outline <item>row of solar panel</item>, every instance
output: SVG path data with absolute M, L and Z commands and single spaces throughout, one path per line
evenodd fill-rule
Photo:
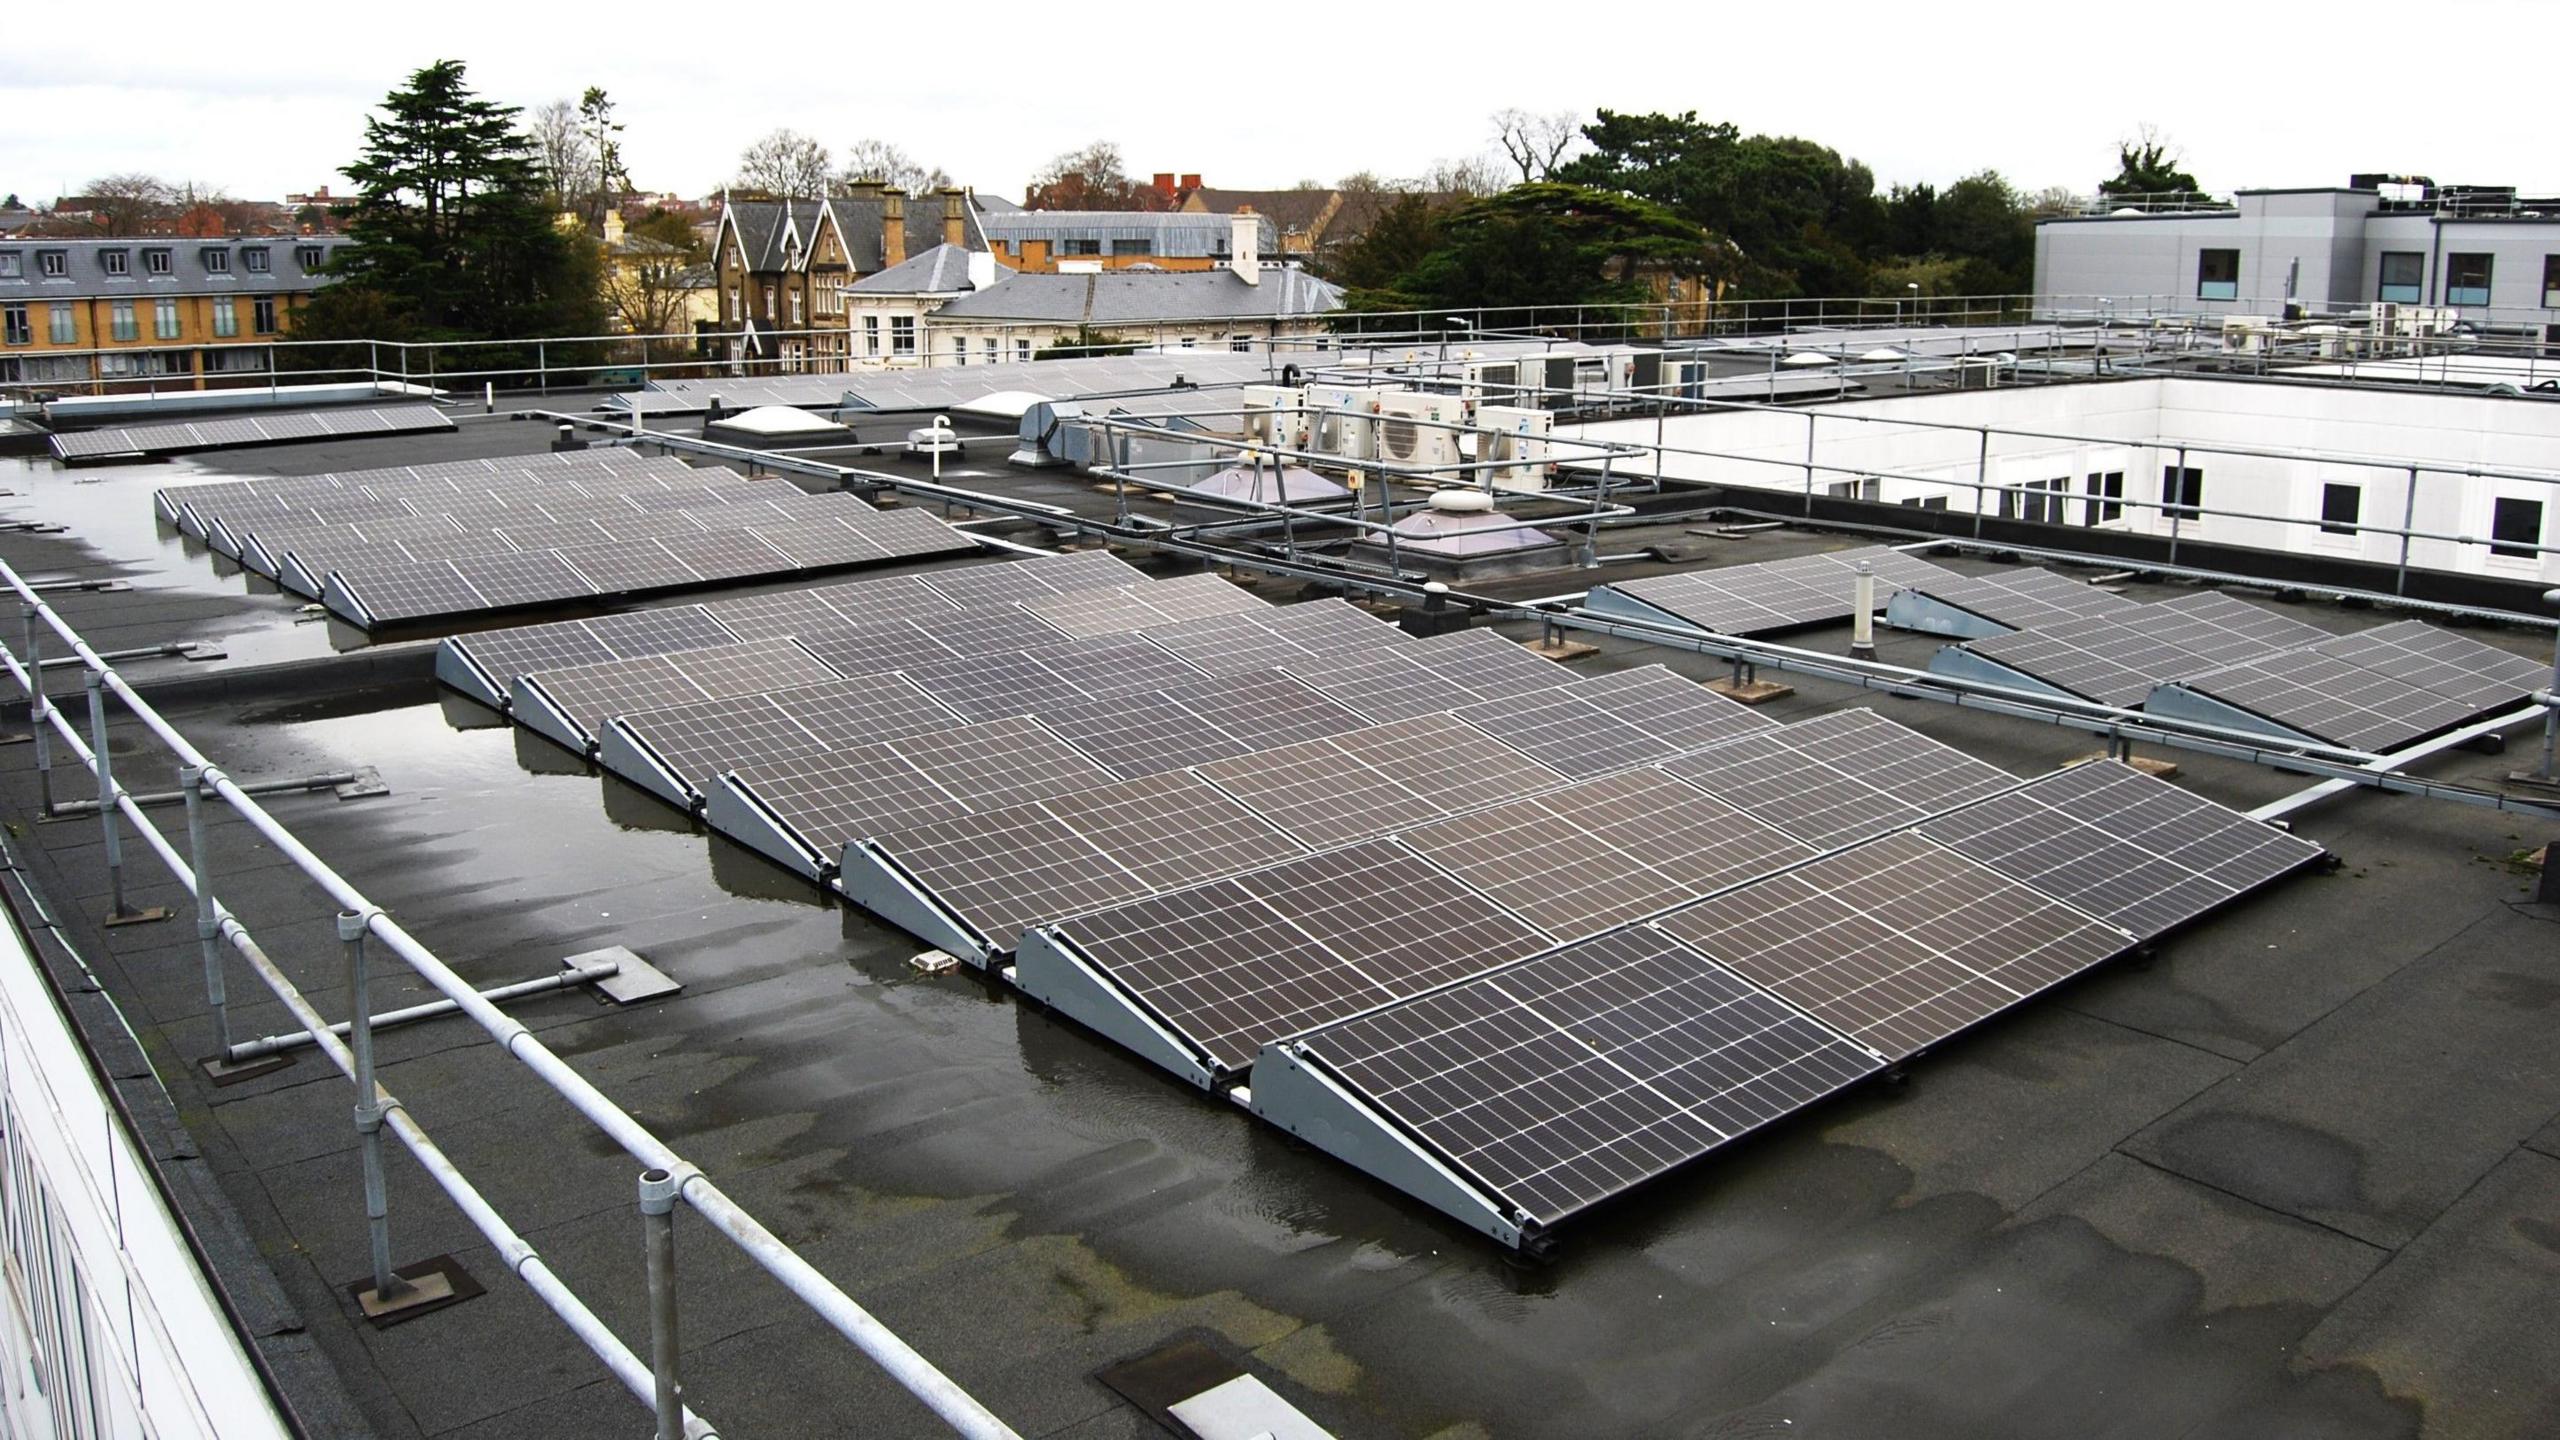
M 470 459 L 295 476 L 267 476 L 166 486 L 154 492 L 155 510 L 184 533 L 211 540 L 202 517 L 389 495 L 478 492 L 502 477 L 552 478 L 611 489 L 620 474 L 667 474 L 675 460 L 621 447 L 597 447 L 580 450 Z
M 1901 551 L 1884 547 L 1870 547 L 1773 561 L 1618 581 L 1592 589 L 1585 603 L 1593 612 L 1685 626 L 1718 634 L 1752 635 L 1847 619 L 1855 609 L 1855 575 L 1862 564 L 1876 577 L 1875 597 L 1879 606 L 1905 587 L 1953 584 L 1964 577 Z
M 2538 661 L 2412 620 L 2342 636 L 2229 596 L 2202 591 L 2149 605 L 2114 596 L 2102 613 L 2039 623 L 2018 610 L 1983 618 L 2030 627 L 1970 638 L 1932 658 L 1932 669 L 2259 733 L 2373 753 L 2395 749 L 2520 702 L 2549 677 Z M 1945 606 L 1959 603 L 1932 589 L 1927 599 Z
M 422 404 L 380 408 L 349 408 L 61 433 L 51 437 L 50 445 L 55 458 L 68 462 L 151 457 L 216 449 L 452 429 L 452 420 L 432 406 Z

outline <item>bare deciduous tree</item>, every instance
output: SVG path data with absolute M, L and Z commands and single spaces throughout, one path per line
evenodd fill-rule
M 594 153 L 583 132 L 577 104 L 565 98 L 552 101 L 534 110 L 526 123 L 554 211 L 568 210 L 593 187 Z
M 1580 136 L 1580 117 L 1572 112 L 1531 113 L 1518 108 L 1505 108 L 1492 116 L 1496 139 L 1512 165 L 1519 170 L 1521 183 L 1546 178 Z
M 144 234 L 176 213 L 178 195 L 174 187 L 157 175 L 131 172 L 105 176 L 90 182 L 78 197 L 104 232 L 116 235 Z
M 912 194 L 937 189 L 954 183 L 946 170 L 919 162 L 894 143 L 874 138 L 864 138 L 854 142 L 844 151 L 841 175 L 846 183 L 869 182 L 896 187 Z
M 1507 188 L 1508 181 L 1501 163 L 1489 155 L 1446 158 L 1436 161 L 1424 174 L 1400 188 L 1428 193 L 1470 197 L 1494 194 Z
M 762 191 L 775 196 L 823 196 L 829 192 L 835 169 L 828 148 L 814 139 L 787 128 L 779 128 L 753 143 L 740 155 L 733 188 Z

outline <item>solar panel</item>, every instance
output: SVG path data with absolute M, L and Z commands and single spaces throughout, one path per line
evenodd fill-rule
M 2082 641 L 2052 630 L 2023 630 L 1965 642 L 1964 649 L 2010 667 L 2055 688 L 2105 705 L 2139 709 L 2155 685 L 2214 666 L 2212 662 L 2140 629 L 2100 621 L 2096 632 Z
M 486 608 L 487 602 L 453 568 L 449 561 L 403 563 L 333 572 L 332 584 L 355 600 L 363 612 L 346 616 L 361 623 L 392 623 Z
M 1016 562 L 991 564 L 923 576 L 924 582 L 964 609 L 980 609 L 1051 597 L 1061 592 L 1029 564 Z
M 377 434 L 453 428 L 452 421 L 429 405 L 348 411 L 324 411 L 236 420 L 139 426 L 53 435 L 50 443 L 57 458 L 68 460 L 123 455 L 158 455 L 323 438 L 336 435 Z
M 1684 945 L 1648 928 L 1606 935 L 1311 1034 L 1294 1046 L 1379 1115 L 1496 1195 L 1506 1207 L 1548 1225 L 1881 1071 L 1884 1063 Z
M 2484 711 L 2511 704 L 2551 683 L 2551 668 L 2546 664 L 2416 621 L 2404 621 L 2343 637 L 2330 637 L 2313 647 L 2321 654 Z
M 481 671 L 494 679 L 501 693 L 518 674 L 730 643 L 743 637 L 733 635 L 699 606 L 686 606 L 490 631 L 448 638 L 443 645 L 463 651 Z
M 1309 845 L 1320 847 L 1366 839 L 1473 804 L 1500 800 L 1559 783 L 1560 774 L 1449 715 L 1434 715 L 1382 725 L 1201 767 L 1201 774 Z
M 2017 783 L 2009 774 L 1864 709 L 1832 713 L 1723 743 L 1663 763 L 1663 769 L 1822 849 L 1839 848 L 2005 789 Z
M 1575 673 L 1554 662 L 1531 654 L 1520 646 L 1488 630 L 1468 630 L 1419 639 L 1401 651 L 1427 672 L 1465 688 L 1482 700 L 1523 697 L 1575 680 Z
M 994 809 L 1109 782 L 1111 775 L 1026 716 L 939 730 L 839 750 L 739 768 L 732 780 L 788 825 L 815 856 L 832 859 L 849 841 L 930 821 Z
M 597 593 L 594 588 L 557 554 L 545 551 L 522 554 L 489 554 L 450 561 L 454 569 L 482 599 L 483 608 L 500 608 Z
M 593 742 L 611 716 L 694 701 L 787 688 L 834 677 L 834 672 L 789 640 L 765 640 L 608 661 L 518 676 L 515 687 L 515 711 L 520 718 L 550 733 L 579 749 Z M 538 691 L 539 705 L 528 697 Z
M 2182 679 L 2180 686 L 2248 711 L 2315 739 L 2377 753 L 2456 724 L 2476 714 L 2474 707 L 2422 690 L 2322 652 L 2300 651 L 2273 655 Z
M 1776 722 L 1655 665 L 1550 687 L 1519 698 L 1482 703 L 1459 711 L 1462 718 L 1566 775 L 1593 775 L 1740 735 L 1771 729 Z
M 1178 771 L 1098 786 L 1056 798 L 918 826 L 879 836 L 874 845 L 996 948 L 1005 949 L 1029 926 L 1302 852 L 1300 845 L 1191 773 Z
M 1149 1010 L 1229 1072 L 1247 1067 L 1262 1045 L 1542 949 L 1543 938 L 1479 894 L 1393 844 L 1381 842 L 1311 856 L 1060 922 L 1055 932 Z
M 891 557 L 906 558 L 974 551 L 979 548 L 975 541 L 931 515 L 919 510 L 892 510 L 864 520 L 855 527 L 864 538 L 879 546 Z
M 702 577 L 651 541 L 619 541 L 558 549 L 554 553 L 600 593 L 637 593 L 698 583 Z
M 707 580 L 736 579 L 765 575 L 796 568 L 787 557 L 744 530 L 710 531 L 698 536 L 672 536 L 659 538 L 655 543 Z
M 1402 842 L 1477 887 L 1560 942 L 1577 940 L 1812 856 L 1817 852 L 1756 818 L 1656 770 L 1635 770 L 1536 794 L 1401 832 Z
M 2147 940 L 2320 857 L 2321 848 L 2110 760 L 2079 765 L 1920 826 L 1917 831 L 2038 890 L 2057 897 Z
M 1600 588 L 1634 598 L 1697 628 L 1728 634 L 1748 634 L 1845 619 L 1855 608 L 1855 573 L 1860 562 L 1868 564 L 1878 580 L 1874 595 L 1879 605 L 1899 586 L 1954 580 L 1954 573 L 1907 554 L 1882 547 L 1866 548 L 1615 582 Z
M 855 532 L 832 525 L 812 524 L 792 529 L 787 521 L 759 525 L 746 532 L 803 569 L 869 563 L 887 558 L 887 550 Z
M 1199 678 L 1165 688 L 1044 712 L 1041 717 L 1052 729 L 1120 775 L 1132 777 L 1188 767 L 1360 728 L 1365 719 L 1287 677 L 1266 674 Z
M 1900 832 L 1705 900 L 1658 921 L 1661 929 L 1832 1028 L 1891 1059 L 1905 1058 L 2123 951 L 2129 937 L 1927 839 Z
M 1283 671 L 1375 723 L 1462 708 L 1480 699 L 1476 693 L 1408 658 L 1399 647 L 1369 653 L 1303 657 L 1285 664 Z

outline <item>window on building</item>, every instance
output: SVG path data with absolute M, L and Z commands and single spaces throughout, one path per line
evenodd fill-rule
M 2544 513 L 2544 501 L 2511 497 L 2498 497 L 2493 503 L 2490 554 L 2527 559 L 2538 558 L 2534 547 L 2541 543 Z
M 1031 341 L 1027 339 L 1018 339 L 1014 341 L 1015 360 L 1027 363 L 1032 357 L 1033 353 L 1033 346 Z
M 1123 238 L 1111 242 L 1111 253 L 1116 256 L 1148 256 L 1154 253 L 1152 241 L 1148 239 L 1131 239 Z
M 270 335 L 278 332 L 277 300 L 272 296 L 253 297 L 253 327 L 256 334 Z
M 2382 302 L 2417 304 L 2423 300 L 2425 256 L 2420 252 L 2386 252 L 2381 255 L 2377 296 Z
M 762 297 L 762 304 L 763 316 L 769 323 L 776 319 L 776 298 L 775 291 L 769 287 L 764 290 Z
M 40 275 L 49 278 L 60 278 L 68 275 L 68 258 L 66 250 L 49 249 L 37 251 Z
M 102 273 L 112 276 L 122 276 L 130 273 L 130 252 L 120 248 L 110 248 L 99 251 Z
M 916 317 L 909 315 L 891 316 L 890 328 L 892 353 L 903 355 L 910 355 L 916 353 L 917 329 Z
M 263 274 L 270 272 L 270 250 L 263 246 L 243 247 L 241 254 L 242 267 L 246 272 Z
M 155 338 L 167 340 L 181 338 L 181 322 L 178 301 L 172 297 L 155 300 Z
M 2201 510 L 2203 473 L 2199 468 L 2164 467 L 2162 487 L 2162 505 L 2173 514 L 2193 517 Z
M 76 306 L 66 302 L 55 302 L 50 307 L 49 340 L 55 345 L 71 345 L 77 342 Z
M 995 338 L 989 337 L 983 341 L 983 362 L 989 364 L 999 363 L 1000 355 L 1000 343 Z
M 325 262 L 325 250 L 323 246 L 315 245 L 296 246 L 296 264 L 306 273 L 317 269 Z
M 1238 334 L 1230 337 L 1230 347 L 1232 351 L 1242 353 L 1250 352 L 1252 345 L 1251 336 Z
M 15 250 L 0 251 L 0 278 L 23 278 L 24 270 L 23 252 Z
M 167 247 L 153 247 L 142 250 L 145 274 L 159 276 L 171 275 L 173 268 L 173 252 Z
M 2236 249 L 2206 249 L 2199 252 L 2197 298 L 2207 300 L 2235 300 L 2238 295 L 2238 274 L 2240 266 L 2240 252 Z
M 879 317 L 875 315 L 865 315 L 862 322 L 863 328 L 865 354 L 873 356 L 880 354 L 880 326 Z
M 1181 349 L 1191 349 L 1196 347 L 1196 337 L 1187 335 L 1180 338 L 1179 345 Z
M 789 296 L 789 323 L 796 328 L 801 326 L 805 323 L 803 311 L 803 295 L 797 290 L 793 290 Z
M 2542 303 L 2545 308 L 2560 308 L 2560 254 L 2546 255 L 2543 273 L 2543 298 Z
M 118 341 L 130 341 L 138 338 L 135 301 L 127 300 L 117 300 L 110 303 L 111 337 Z
M 1826 483 L 1826 493 L 1833 498 L 1876 500 L 1880 498 L 1881 481 L 1879 477 L 1864 477 L 1843 481 Z
M 2456 253 L 2446 256 L 2445 303 L 2454 306 L 2484 306 L 2489 304 L 2493 257 L 2486 253 Z
M 232 338 L 238 335 L 238 324 L 234 297 L 228 296 L 213 297 L 213 333 L 218 338 Z
M 32 332 L 28 306 L 21 303 L 0 306 L 0 331 L 5 331 L 5 344 L 13 346 L 32 344 Z
M 1057 254 L 1071 256 L 1099 256 L 1103 254 L 1103 244 L 1099 238 L 1068 238 L 1058 242 L 1054 249 Z
M 969 359 L 969 346 L 966 338 L 955 336 L 952 340 L 952 349 L 955 364 L 965 366 Z
M 2361 487 L 2355 484 L 2330 482 L 2323 485 L 2320 530 L 2328 534 L 2354 535 L 2360 517 Z
M 199 257 L 202 267 L 209 274 L 227 274 L 231 272 L 231 256 L 229 250 L 219 247 L 200 247 Z
M 734 324 L 741 318 L 741 299 L 739 286 L 730 286 L 726 294 L 724 315 L 727 323 Z
M 2065 523 L 2066 494 L 2069 488 L 2068 476 L 2026 482 L 2019 497 L 2020 518 L 2033 522 L 2056 524 Z
M 1941 495 L 1937 496 L 1907 498 L 1899 502 L 1903 507 L 1923 510 L 1932 510 L 1943 511 L 1949 508 L 1949 498 Z
M 2083 523 L 2089 527 L 2120 521 L 2123 514 L 2124 472 L 2094 472 L 2087 475 Z

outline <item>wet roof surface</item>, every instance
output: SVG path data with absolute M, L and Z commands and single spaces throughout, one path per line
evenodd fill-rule
M 1583 1219 L 1552 1263 L 1524 1267 L 1418 1205 L 976 978 L 915 973 L 915 945 L 548 746 L 428 687 L 422 666 L 251 667 L 330 654 L 326 637 L 153 531 L 146 495 L 183 467 L 10 471 L 8 517 L 69 523 L 78 537 L 0 533 L 0 556 L 31 576 L 128 574 L 132 591 L 55 597 L 100 648 L 217 637 L 236 657 L 229 691 L 172 693 L 170 717 L 244 780 L 374 765 L 389 796 L 275 800 L 288 825 L 473 981 L 542 975 L 568 954 L 625 943 L 687 987 L 675 998 L 615 1011 L 580 993 L 512 1003 L 512 1012 L 1025 1435 L 1161 1435 L 1092 1373 L 1187 1335 L 1235 1356 L 1327 1427 L 1347 1436 L 2529 1434 L 2560 1412 L 2560 920 L 2512 860 L 2560 828 L 2422 799 L 2351 796 L 2297 817 L 2344 868 L 2290 881 L 2170 941 L 2152 964 L 2111 966 L 1914 1064 L 1907 1087 L 1869 1086 Z M 340 1288 L 366 1266 L 349 1088 L 320 1059 L 218 1091 L 188 1061 L 212 1049 L 191 923 L 95 928 L 106 887 L 93 823 L 34 824 L 30 747 L 0 748 L 0 775 L 38 879 L 127 1013 L 231 1201 L 372 1425 L 385 1435 L 626 1436 L 646 1420 L 396 1151 L 391 1166 L 396 1257 L 454 1252 L 490 1293 L 385 1332 L 358 1325 Z M 646 1337 L 632 1163 L 461 1021 L 384 1033 L 382 1079 L 564 1276 L 631 1342 Z M 689 1401 L 729 1435 L 933 1434 L 928 1417 L 702 1226 L 679 1220 Z M 220 854 L 227 898 L 329 1015 L 346 1007 L 328 904 L 232 822 Z M 2024 775 L 2095 750 L 2080 733 L 1797 679 L 1779 719 L 1862 704 Z M 2242 807 L 2291 793 L 2303 780 L 2181 755 L 2181 784 Z M 225 472 L 393 464 L 390 441 L 225 455 Z M 970 457 L 962 484 L 1101 505 L 1087 483 Z M 1774 530 L 1698 543 L 1710 564 L 1858 543 Z M 494 421 L 438 443 L 433 459 L 539 445 L 540 429 Z M 1661 662 L 1712 677 L 1715 661 L 1609 639 L 1583 669 Z M 2517 758 L 2451 752 L 2425 773 L 2491 785 Z M 136 786 L 166 760 L 120 722 L 116 759 Z M 1883 659 L 1918 666 L 1940 641 L 1880 630 Z M 278 1004 L 239 1004 L 240 1034 L 297 1028 Z M 136 901 L 180 906 L 182 892 L 137 868 Z M 421 981 L 380 980 L 376 1008 L 427 998 Z M 2377 617 L 2285 606 L 2330 629 Z M 1842 651 L 1845 626 L 1790 642 Z M 137 661 L 136 679 L 204 668 Z M 1516 594 L 1581 587 L 1527 576 Z

